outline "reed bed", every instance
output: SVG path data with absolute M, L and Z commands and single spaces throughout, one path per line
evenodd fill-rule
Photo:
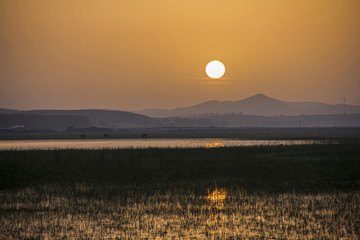
M 358 145 L 341 145 L 273 146 L 235 148 L 201 149 L 81 150 L 35 151 L 0 151 L 0 239 L 358 239 L 360 235 L 360 151 Z

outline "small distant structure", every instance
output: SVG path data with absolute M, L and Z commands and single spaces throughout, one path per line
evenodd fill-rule
M 105 138 L 109 138 L 109 134 L 104 134 L 103 138 L 104 137 Z
M 143 133 L 141 137 L 143 139 L 147 139 L 148 138 L 148 134 L 144 133 Z
M 85 139 L 85 134 L 81 134 L 81 136 L 79 136 L 83 139 Z
M 17 125 L 10 127 L 10 130 L 13 131 L 18 132 L 22 132 L 26 130 L 27 130 L 26 126 L 22 125 Z

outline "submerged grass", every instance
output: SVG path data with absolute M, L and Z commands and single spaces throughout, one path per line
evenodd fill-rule
M 154 239 L 158 238 L 205 239 L 358 239 L 360 235 L 360 154 L 359 145 L 340 145 L 272 146 L 234 148 L 198 149 L 150 149 L 90 150 L 20 151 L 0 151 L 0 239 Z M 215 205 L 208 199 L 214 196 L 219 200 Z
M 126 195 L 120 194 L 122 190 L 115 187 L 99 187 L 83 185 L 78 185 L 71 188 L 61 188 L 57 186 L 45 186 L 41 188 L 28 188 L 15 192 L 2 192 L 0 196 L 3 200 L 0 221 L 0 239 L 30 239 L 31 237 L 41 239 L 110 239 L 123 238 L 138 239 L 155 238 L 212 239 L 216 238 L 229 239 L 259 239 L 359 239 L 360 193 L 328 193 L 306 194 L 294 193 L 272 194 L 262 192 L 248 193 L 241 189 L 231 190 L 222 208 L 213 208 L 206 199 L 206 193 L 173 189 L 165 192 L 154 192 L 150 194 L 144 194 L 140 191 L 134 190 L 127 191 Z M 106 197 L 106 191 L 116 191 L 120 193 L 110 198 Z

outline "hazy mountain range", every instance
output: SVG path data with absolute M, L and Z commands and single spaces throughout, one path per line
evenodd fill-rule
M 313 102 L 290 102 L 282 101 L 260 94 L 238 101 L 209 101 L 197 105 L 181 108 L 165 110 L 166 109 L 149 109 L 140 111 L 136 113 L 112 110 L 33 110 L 25 111 L 9 109 L 0 109 L 0 128 L 6 129 L 10 129 L 16 126 L 25 126 L 31 129 L 50 129 L 63 131 L 70 127 L 79 129 L 92 127 L 103 128 L 146 128 L 169 127 L 319 127 L 337 126 L 356 127 L 360 127 L 360 106 L 355 106 L 339 104 L 335 105 Z M 346 113 L 344 115 L 344 106 Z
M 139 111 L 137 113 L 146 115 L 152 117 L 162 118 L 178 116 L 189 117 L 193 117 L 196 115 L 211 114 L 240 113 L 247 115 L 269 116 L 280 115 L 289 116 L 304 115 L 319 115 L 340 114 L 344 114 L 344 104 L 339 104 L 333 105 L 316 102 L 293 102 L 281 101 L 267 96 L 263 94 L 258 94 L 239 101 L 220 101 L 214 100 L 202 103 L 192 106 L 173 109 L 147 109 Z M 345 105 L 345 110 L 347 114 L 356 114 L 360 113 L 360 106 Z
M 46 128 L 59 130 L 63 130 L 69 127 L 77 127 L 81 128 L 93 126 L 101 127 L 118 128 L 151 127 L 157 127 L 161 126 L 161 122 L 159 120 L 146 116 L 134 113 L 122 111 L 100 110 L 35 110 L 23 111 L 7 109 L 0 109 L 0 128 L 9 128 L 15 125 L 25 125 L 31 128 Z

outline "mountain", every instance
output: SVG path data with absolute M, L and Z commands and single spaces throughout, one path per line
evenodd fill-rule
M 0 128 L 8 129 L 18 127 L 18 128 L 39 129 L 63 130 L 70 126 L 75 127 L 86 127 L 90 126 L 90 122 L 87 116 L 74 116 L 64 115 L 54 116 L 50 116 L 35 114 L 0 114 Z
M 92 125 L 100 127 L 152 127 L 159 126 L 160 122 L 157 120 L 150 117 L 135 113 L 123 111 L 111 110 L 104 110 L 91 109 L 87 110 L 37 110 L 25 111 L 30 114 L 53 115 L 68 115 L 85 116 L 89 118 Z
M 360 126 L 360 106 L 345 105 L 346 114 L 344 114 L 344 104 L 333 105 L 315 102 L 291 102 L 281 101 L 267 96 L 263 94 L 258 94 L 239 101 L 219 101 L 213 100 L 192 106 L 168 110 L 162 109 L 149 109 L 134 113 L 122 111 L 89 109 L 87 110 L 37 110 L 23 111 L 7 109 L 0 109 L 0 128 L 9 128 L 18 125 L 23 125 L 29 128 L 46 128 L 58 130 L 64 130 L 69 127 L 78 128 L 88 128 L 92 126 L 99 128 L 138 128 L 169 127 L 285 127 L 304 126 L 308 127 L 319 126 Z
M 39 110 L 21 111 L 6 109 L 6 111 L 1 111 L 4 113 L 8 112 L 10 114 L 0 114 L 0 128 L 7 128 L 16 125 L 25 125 L 31 128 L 49 128 L 59 130 L 63 130 L 69 127 L 86 128 L 90 126 L 113 128 L 130 128 L 156 127 L 161 126 L 161 122 L 159 120 L 139 114 L 122 111 L 100 110 Z
M 142 114 L 152 117 L 164 118 L 169 117 L 180 116 L 193 117 L 197 115 L 212 114 L 217 114 L 240 113 L 246 115 L 271 116 L 278 115 L 294 116 L 303 114 L 308 115 L 314 115 L 342 114 L 344 110 L 344 105 L 342 104 L 333 105 L 315 102 L 291 102 L 281 101 L 267 96 L 263 94 L 258 94 L 239 101 L 219 101 L 213 100 L 196 105 L 187 107 L 165 110 L 167 109 L 147 109 L 136 112 Z M 346 105 L 345 108 L 347 114 L 355 114 L 360 113 L 360 106 Z
M 0 114 L 12 114 L 20 112 L 19 110 L 15 110 L 11 109 L 0 108 Z

